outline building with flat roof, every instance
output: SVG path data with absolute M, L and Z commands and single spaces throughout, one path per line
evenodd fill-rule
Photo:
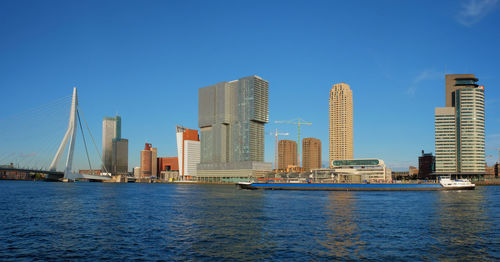
M 304 138 L 302 141 L 302 161 L 303 169 L 307 172 L 312 171 L 310 170 L 321 168 L 321 142 L 319 139 L 313 138 Z
M 158 177 L 159 171 L 158 173 L 157 164 L 157 148 L 153 147 L 151 149 L 151 161 L 152 161 L 151 165 L 152 173 L 152 177 Z
M 145 143 L 145 148 L 141 152 L 141 168 L 140 166 L 141 174 L 141 178 L 150 178 L 152 175 L 152 170 L 153 172 L 152 165 L 153 161 L 152 160 L 152 149 L 151 151 L 152 145 L 149 143 Z
M 212 182 L 233 182 L 247 180 L 251 177 L 262 176 L 273 168 L 271 163 L 264 163 L 264 125 L 269 121 L 268 98 L 268 82 L 257 76 L 251 76 L 228 82 L 222 82 L 199 89 L 199 109 L 200 147 L 200 163 L 197 167 L 197 180 Z
M 134 167 L 133 170 L 133 176 L 136 178 L 140 178 L 142 176 L 141 172 L 141 168 L 139 167 Z
M 157 168 L 159 173 L 162 171 L 179 171 L 178 158 L 179 157 L 159 157 L 157 162 L 158 164 L 158 168 Z
M 278 145 L 278 169 L 281 170 L 287 170 L 287 168 L 293 166 L 297 167 L 297 144 L 295 141 L 289 140 L 279 140 Z
M 423 149 L 422 151 L 422 155 L 418 158 L 419 165 L 418 172 L 418 179 L 432 179 L 434 178 L 433 174 L 435 170 L 435 158 L 433 154 L 431 153 L 425 153 Z
M 113 139 L 112 144 L 112 169 L 111 173 L 114 175 L 128 175 L 128 140 L 126 139 L 120 138 L 118 139 Z
M 413 166 L 409 166 L 409 176 L 413 178 L 414 178 L 418 177 L 418 173 L 419 171 L 417 167 Z
M 112 117 L 103 117 L 102 138 L 102 161 L 103 165 L 102 169 L 106 172 L 111 174 L 113 167 L 112 159 L 113 161 L 113 139 L 121 139 L 121 117 L 117 115 L 118 116 Z
M 360 183 L 364 182 L 377 183 L 388 183 L 392 182 L 392 170 L 386 166 L 383 160 L 379 159 L 352 159 L 348 160 L 335 160 L 330 163 L 331 168 L 325 169 L 317 169 L 313 170 L 314 177 L 320 178 L 323 177 L 331 177 L 332 182 L 341 183 Z
M 485 125 L 484 86 L 477 85 L 478 79 L 472 74 L 455 74 L 445 76 L 445 95 L 446 99 L 445 103 L 446 107 L 440 108 L 436 108 L 435 113 L 435 174 L 439 175 L 441 174 L 467 176 L 480 176 L 485 174 Z
M 180 126 L 176 126 L 177 147 L 178 157 L 179 175 L 181 180 L 194 180 L 197 175 L 197 166 L 200 162 L 200 141 L 199 136 L 197 130 L 190 129 Z
M 335 160 L 352 159 L 353 157 L 353 103 L 352 92 L 349 85 L 342 83 L 334 84 L 330 91 L 329 104 L 329 159 L 330 163 Z

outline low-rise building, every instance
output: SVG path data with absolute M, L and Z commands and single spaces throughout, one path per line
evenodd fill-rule
M 419 169 L 413 166 L 409 166 L 409 176 L 413 179 L 414 179 L 418 176 L 419 170 Z
M 140 178 L 141 176 L 141 167 L 134 167 L 133 172 L 133 176 L 136 178 Z
M 498 163 L 495 164 L 491 166 L 489 166 L 485 165 L 485 173 L 484 177 L 487 178 L 494 178 L 498 177 Z
M 418 158 L 419 163 L 418 174 L 418 179 L 430 179 L 434 178 L 433 174 L 435 170 L 435 158 L 433 154 L 431 153 L 425 153 L 423 149 L 422 151 L 422 155 Z
M 319 169 L 313 170 L 313 177 L 330 177 L 334 183 L 361 183 L 365 182 L 374 183 L 388 183 L 392 182 L 392 170 L 386 166 L 383 160 L 379 159 L 352 159 L 350 160 L 334 160 L 331 164 L 332 167 L 327 169 Z
M 178 169 L 177 171 L 165 171 L 165 170 L 160 172 L 159 177 L 160 180 L 168 181 L 172 182 L 180 179 L 179 173 Z
M 157 162 L 158 166 L 157 168 L 160 174 L 161 174 L 162 171 L 179 171 L 180 169 L 178 163 L 178 157 L 159 157 Z
M 95 175 L 99 175 L 104 172 L 102 171 L 104 170 L 99 169 L 80 169 L 79 172 L 79 174 Z
M 410 176 L 409 171 L 392 171 L 392 179 L 395 180 L 407 180 L 411 179 Z

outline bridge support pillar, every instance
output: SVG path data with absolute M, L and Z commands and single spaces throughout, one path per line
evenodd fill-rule
M 68 128 L 55 156 L 49 168 L 50 171 L 55 171 L 57 167 L 59 160 L 62 155 L 69 140 L 68 154 L 67 157 L 66 164 L 64 172 L 64 178 L 70 179 L 74 179 L 71 173 L 73 157 L 74 147 L 76 137 L 77 129 L 77 124 L 76 120 L 77 116 L 77 107 L 78 103 L 77 94 L 77 90 L 74 86 L 71 108 L 69 121 Z

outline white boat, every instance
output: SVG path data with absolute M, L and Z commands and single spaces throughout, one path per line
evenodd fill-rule
M 475 184 L 471 183 L 471 181 L 467 179 L 458 179 L 452 180 L 450 176 L 443 176 L 439 177 L 439 183 L 440 183 L 442 187 L 449 189 L 454 189 L 459 190 L 464 189 L 462 190 L 473 189 L 475 188 Z

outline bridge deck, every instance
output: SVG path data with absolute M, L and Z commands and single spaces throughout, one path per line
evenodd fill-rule
M 64 177 L 64 172 L 58 171 L 36 170 L 38 169 L 27 169 L 11 167 L 0 167 L 0 171 L 14 171 L 30 173 L 39 173 L 46 174 L 51 177 L 52 180 L 57 180 L 58 177 L 60 179 Z M 111 178 L 112 177 L 106 176 L 95 175 L 85 174 L 71 174 L 71 179 L 80 179 L 101 180 L 110 180 Z

